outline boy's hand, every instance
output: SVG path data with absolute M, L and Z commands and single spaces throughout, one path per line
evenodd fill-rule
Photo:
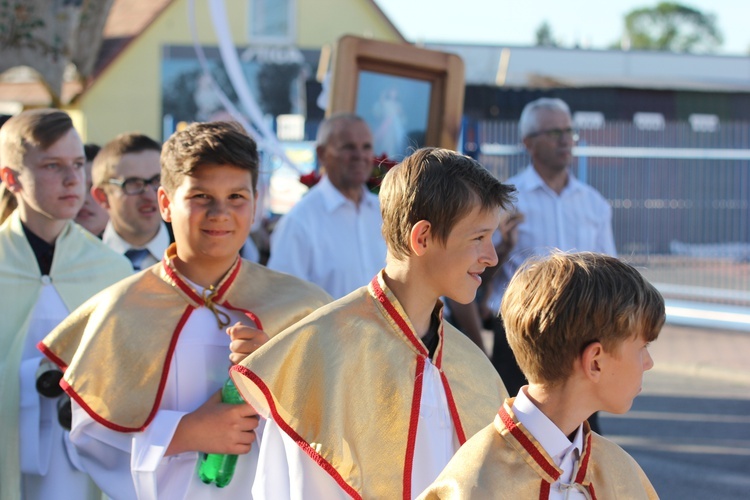
M 255 430 L 258 426 L 259 418 L 256 411 L 249 404 L 229 404 L 221 402 L 221 391 L 217 391 L 200 407 L 193 412 L 184 416 L 179 423 L 165 455 L 172 455 L 189 451 L 199 451 L 207 453 L 212 453 L 242 455 L 248 453 L 251 449 L 252 443 L 256 440 Z
M 524 215 L 519 212 L 510 212 L 503 215 L 498 228 L 503 239 L 496 249 L 501 264 L 516 244 L 518 239 L 518 227 L 525 219 Z
M 232 364 L 238 364 L 246 357 L 268 341 L 270 337 L 261 330 L 248 326 L 238 323 L 226 329 L 231 339 L 230 347 L 231 353 L 229 357 Z

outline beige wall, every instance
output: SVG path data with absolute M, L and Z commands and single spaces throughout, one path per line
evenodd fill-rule
M 161 57 L 163 45 L 193 45 L 188 18 L 188 0 L 176 0 L 135 40 L 122 51 L 116 60 L 104 70 L 71 110 L 79 109 L 82 114 L 76 125 L 85 141 L 103 144 L 122 132 L 137 131 L 161 140 Z M 334 43 L 342 34 L 354 34 L 388 40 L 400 40 L 399 35 L 375 9 L 371 0 L 296 0 L 298 44 L 299 48 L 319 48 L 326 43 Z M 239 46 L 248 46 L 247 27 L 249 2 L 245 0 L 228 0 L 225 4 L 234 42 Z M 217 45 L 206 1 L 195 0 L 199 40 L 206 45 Z

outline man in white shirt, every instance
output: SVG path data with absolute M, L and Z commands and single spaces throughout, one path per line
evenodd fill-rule
M 547 254 L 555 248 L 565 251 L 591 251 L 617 256 L 611 224 L 612 212 L 609 203 L 592 187 L 577 180 L 570 170 L 573 146 L 577 137 L 572 125 L 571 115 L 568 105 L 559 98 L 542 98 L 527 104 L 522 112 L 519 124 L 519 135 L 530 156 L 530 166 L 505 182 L 517 188 L 516 209 L 524 219 L 512 230 L 516 232 L 507 241 L 516 241 L 506 262 L 495 277 L 494 295 L 490 302 L 490 308 L 493 312 L 498 310 L 503 291 L 518 267 L 530 256 Z M 507 344 L 501 321 L 494 321 L 495 339 L 493 351 L 493 361 L 510 393 L 514 394 L 526 382 Z M 599 430 L 594 422 L 594 430 Z
M 144 135 L 135 133 L 127 133 L 120 135 L 105 145 L 95 158 L 92 168 L 93 187 L 92 196 L 109 214 L 110 220 L 106 227 L 102 236 L 103 242 L 117 252 L 126 255 L 132 262 L 134 271 L 139 271 L 159 262 L 170 243 L 169 232 L 159 213 L 156 193 L 160 183 L 160 156 L 161 146 L 154 140 Z
M 288 273 L 316 284 L 337 299 L 368 283 L 385 264 L 386 247 L 381 232 L 382 220 L 377 196 L 367 190 L 366 184 L 373 170 L 373 139 L 368 126 L 359 116 L 349 114 L 331 116 L 321 124 L 317 136 L 317 157 L 326 174 L 277 224 L 271 236 L 271 255 L 267 265 L 270 269 Z

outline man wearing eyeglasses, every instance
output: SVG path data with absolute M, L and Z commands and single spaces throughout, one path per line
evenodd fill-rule
M 508 214 L 509 223 L 501 223 L 496 242 L 499 250 L 509 254 L 507 260 L 495 277 L 490 308 L 494 315 L 498 309 L 503 290 L 521 263 L 530 256 L 548 254 L 553 247 L 565 251 L 591 251 L 617 256 L 612 229 L 612 213 L 610 205 L 598 191 L 577 179 L 570 171 L 572 152 L 577 136 L 572 124 L 570 109 L 563 100 L 556 98 L 541 98 L 527 104 L 522 112 L 519 124 L 519 135 L 530 157 L 530 165 L 505 182 L 517 188 L 516 213 Z M 515 394 L 526 382 L 507 343 L 501 321 L 494 320 L 495 341 L 493 351 L 493 362 L 510 393 Z M 592 421 L 592 426 L 598 431 L 597 423 Z
M 127 256 L 132 262 L 134 271 L 139 271 L 159 262 L 170 243 L 169 232 L 159 213 L 156 193 L 160 183 L 160 159 L 161 145 L 145 135 L 134 133 L 127 133 L 120 135 L 105 145 L 95 158 L 92 168 L 92 196 L 109 214 L 110 219 L 102 236 L 102 241 L 114 250 Z

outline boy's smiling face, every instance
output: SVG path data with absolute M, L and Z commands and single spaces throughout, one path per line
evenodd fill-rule
M 444 244 L 431 235 L 431 248 L 425 256 L 436 296 L 445 296 L 460 303 L 465 304 L 474 300 L 478 288 L 482 281 L 480 276 L 484 270 L 497 264 L 498 260 L 491 236 L 500 224 L 500 210 L 483 210 L 477 205 L 471 212 L 456 223 Z
M 254 218 L 256 201 L 250 172 L 232 165 L 209 165 L 198 166 L 193 175 L 183 177 L 182 183 L 169 196 L 163 186 L 159 188 L 159 206 L 164 219 L 172 223 L 177 249 L 178 259 L 192 269 L 201 268 L 224 272 L 232 265 L 249 234 Z M 208 283 L 198 283 L 204 286 Z
M 617 414 L 625 413 L 631 408 L 633 400 L 641 391 L 644 372 L 652 368 L 654 364 L 648 349 L 649 342 L 645 340 L 641 334 L 627 339 L 619 345 L 614 353 L 605 353 L 606 363 L 603 368 L 599 387 L 600 397 L 602 404 L 601 410 Z

